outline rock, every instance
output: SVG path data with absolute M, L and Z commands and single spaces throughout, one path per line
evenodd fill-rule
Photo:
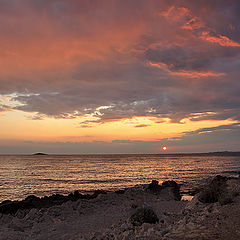
M 96 198 L 98 195 L 103 194 L 107 194 L 107 192 L 103 190 L 95 190 L 93 194 L 92 193 L 91 198 Z
M 80 194 L 78 190 L 73 191 L 75 192 L 69 194 L 68 196 L 69 200 L 73 201 L 77 201 L 78 199 L 82 198 L 83 195 L 81 193 Z
M 22 219 L 26 216 L 29 210 L 28 211 L 26 210 L 19 209 L 16 213 L 15 216 L 20 219 Z
M 156 180 L 152 180 L 152 181 L 148 186 L 146 190 L 154 194 L 159 194 L 161 192 L 162 188 L 160 185 L 157 184 L 160 183 Z
M 178 184 L 174 181 L 166 181 L 162 183 L 162 188 L 170 188 L 170 196 L 172 192 L 172 195 L 174 199 L 175 200 L 176 200 L 180 201 L 181 199 L 180 188 Z
M 78 190 L 75 190 L 73 194 L 74 198 L 78 199 L 82 196 L 81 195 Z
M 36 209 L 44 208 L 48 208 L 54 206 L 61 205 L 69 201 L 76 201 L 79 199 L 87 199 L 87 200 L 96 198 L 97 197 L 101 194 L 106 194 L 106 191 L 101 190 L 97 190 L 91 195 L 88 194 L 84 195 L 82 194 L 77 191 L 75 191 L 66 196 L 59 194 L 54 194 L 50 196 L 46 196 L 41 198 L 31 195 L 25 198 L 24 200 L 20 201 L 3 201 L 0 205 L 0 213 L 7 214 L 14 214 L 20 209 L 29 209 L 38 208 Z
M 133 203 L 132 205 L 131 203 L 131 208 L 135 209 L 138 208 L 138 205 L 137 205 Z
M 231 197 L 228 193 L 226 196 L 221 196 L 218 201 L 221 205 L 224 205 L 229 204 L 233 202 L 232 195 Z
M 230 178 L 227 182 L 227 191 L 231 193 L 233 197 L 234 196 L 235 197 L 240 195 L 240 178 Z
M 212 203 L 220 201 L 225 202 L 229 202 L 229 200 L 226 201 L 222 199 L 226 198 L 223 196 L 226 195 L 227 181 L 228 179 L 229 178 L 218 175 L 217 176 L 213 178 L 209 185 L 205 186 L 198 196 L 198 200 L 203 203 Z
M 146 191 L 156 195 L 160 195 L 161 196 L 167 200 L 181 200 L 180 189 L 179 185 L 174 181 L 166 181 L 161 184 L 163 185 L 159 185 L 157 180 L 152 180 L 152 181 L 148 186 L 146 189 Z
M 126 190 L 122 189 L 124 190 L 116 190 L 115 193 L 118 194 L 124 194 Z
M 135 213 L 130 216 L 129 220 L 132 224 L 132 225 L 136 226 L 140 226 L 144 223 L 148 223 L 153 224 L 157 223 L 159 220 L 157 216 L 153 210 L 149 207 L 144 207 L 137 209 Z
M 174 181 L 166 181 L 162 183 L 162 186 L 165 187 L 170 187 L 179 188 L 177 183 Z
M 0 212 L 4 214 L 15 214 L 19 208 L 20 210 L 21 208 L 21 206 L 18 201 L 14 201 L 12 202 L 2 203 L 0 206 Z
M 0 204 L 8 204 L 12 202 L 11 200 L 5 200 Z
M 37 200 L 39 200 L 39 197 L 37 197 L 34 195 L 30 195 L 26 197 L 25 200 L 25 201 L 30 202 Z

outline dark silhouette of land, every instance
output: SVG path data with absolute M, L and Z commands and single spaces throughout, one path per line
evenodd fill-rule
M 44 153 L 38 152 L 40 153 L 36 153 L 32 155 L 41 155 L 39 156 L 44 155 L 49 155 Z
M 235 152 L 229 151 L 218 151 L 220 152 L 215 152 L 199 153 L 162 153 L 156 154 L 154 155 L 167 156 L 240 156 L 240 152 L 239 151 Z M 150 154 L 148 155 L 153 155 L 154 154 Z M 145 154 L 147 155 L 149 154 Z

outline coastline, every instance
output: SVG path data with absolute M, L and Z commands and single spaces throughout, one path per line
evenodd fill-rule
M 28 196 L 24 201 L 5 201 L 0 204 L 0 228 L 1 234 L 0 239 L 18 240 L 23 239 L 52 239 L 90 239 L 94 240 L 107 239 L 199 239 L 240 239 L 240 234 L 239 230 L 240 222 L 240 179 L 217 176 L 203 186 L 199 186 L 199 192 L 195 195 L 191 201 L 180 200 L 179 186 L 173 181 L 165 181 L 160 186 L 156 180 L 149 184 L 140 185 L 130 188 L 113 192 L 96 191 L 90 195 L 83 195 L 76 191 L 66 196 L 60 195 L 53 195 L 48 197 L 38 198 L 34 196 Z

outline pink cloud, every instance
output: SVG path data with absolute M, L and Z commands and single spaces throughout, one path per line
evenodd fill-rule
M 168 64 L 160 63 L 154 63 L 149 61 L 148 64 L 153 67 L 160 68 L 158 69 L 163 69 L 169 73 L 170 74 L 176 76 L 191 78 L 198 78 L 215 77 L 221 77 L 227 75 L 224 73 L 220 73 L 209 71 L 185 71 L 187 70 L 179 71 L 171 71 L 167 65 Z
M 205 31 L 201 33 L 200 37 L 201 39 L 209 42 L 218 44 L 222 46 L 231 47 L 240 47 L 240 43 L 236 42 L 232 40 L 226 36 L 219 35 L 217 36 L 212 36 L 210 32 L 209 31 Z

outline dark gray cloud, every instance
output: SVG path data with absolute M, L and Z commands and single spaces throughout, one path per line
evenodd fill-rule
M 189 135 L 191 135 L 203 134 L 217 132 L 222 131 L 220 132 L 225 131 L 231 131 L 236 130 L 240 131 L 240 123 L 236 123 L 234 124 L 226 125 L 216 126 L 218 127 L 203 128 L 193 131 L 188 132 L 184 133 L 188 136 Z
M 173 46 L 171 47 L 160 47 L 152 49 L 148 49 L 145 54 L 145 58 L 150 61 L 154 63 L 163 63 L 167 65 L 168 69 L 174 72 L 177 71 L 199 71 L 206 72 L 210 70 L 221 70 L 216 67 L 218 61 L 234 61 L 236 57 L 240 55 L 240 50 L 219 46 L 218 46 L 213 49 L 205 47 L 205 49 L 197 49 L 191 48 L 184 46 L 183 47 L 177 46 Z
M 203 128 L 196 131 L 187 132 L 179 139 L 177 141 L 173 140 L 168 141 L 168 144 L 176 147 L 176 149 L 181 149 L 181 146 L 186 149 L 186 146 L 188 146 L 190 151 L 191 147 L 195 146 L 194 148 L 199 151 L 222 151 L 227 150 L 238 151 L 239 149 L 240 137 L 240 125 L 238 124 L 233 124 L 231 125 L 224 125 L 216 127 L 208 128 Z

